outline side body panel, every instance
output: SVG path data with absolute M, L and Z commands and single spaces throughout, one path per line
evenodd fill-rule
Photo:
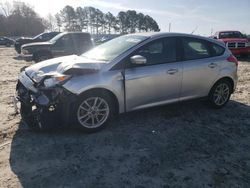
M 180 101 L 184 100 L 193 99 L 195 98 L 207 96 L 210 90 L 212 85 L 218 78 L 220 69 L 220 64 L 222 60 L 223 62 L 225 58 L 205 58 L 207 59 L 202 59 L 186 61 L 183 61 L 183 78 L 182 83 L 181 96 Z
M 177 63 L 169 63 L 149 66 L 145 66 L 127 69 L 125 72 L 125 80 L 126 102 L 126 110 L 128 111 L 140 109 L 153 106 L 170 103 L 177 102 L 179 101 L 181 85 L 182 71 L 182 67 L 181 63 L 175 62 Z M 177 71 L 171 73 L 170 71 Z

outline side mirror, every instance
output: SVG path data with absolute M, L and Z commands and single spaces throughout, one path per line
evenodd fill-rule
M 131 63 L 138 65 L 142 65 L 147 63 L 147 59 L 144 57 L 140 55 L 135 55 L 131 57 L 131 59 L 130 57 Z

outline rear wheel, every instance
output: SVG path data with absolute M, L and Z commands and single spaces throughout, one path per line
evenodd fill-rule
M 226 80 L 222 80 L 218 82 L 213 86 L 213 87 L 210 92 L 209 97 L 209 101 L 212 106 L 212 107 L 217 108 L 221 108 L 226 105 L 229 100 L 232 93 L 232 86 L 230 82 Z
M 92 133 L 90 132 L 95 132 L 100 130 L 107 126 L 108 122 L 113 115 L 115 110 L 114 102 L 113 102 L 111 97 L 109 95 L 105 94 L 100 94 L 96 92 L 95 92 L 84 95 L 80 98 L 77 103 L 75 107 L 74 114 L 76 123 L 78 127 L 79 128 L 85 132 Z

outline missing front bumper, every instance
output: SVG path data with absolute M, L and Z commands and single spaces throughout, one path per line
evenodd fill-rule
M 72 94 L 62 88 L 57 88 L 50 91 L 42 91 L 35 94 L 31 91 L 24 87 L 22 83 L 19 82 L 16 89 L 17 93 L 14 100 L 14 107 L 16 112 L 20 112 L 22 119 L 22 121 L 32 129 L 36 129 L 43 130 L 52 129 L 60 127 L 64 127 L 69 124 L 71 103 L 72 104 L 76 97 Z M 19 108 L 17 102 L 20 102 Z
M 62 125 L 62 121 L 60 108 L 56 108 L 52 110 L 52 109 L 44 107 L 37 107 L 31 104 L 26 104 L 21 102 L 20 115 L 21 113 L 22 121 L 32 129 L 37 130 L 44 130 L 53 129 L 61 126 Z

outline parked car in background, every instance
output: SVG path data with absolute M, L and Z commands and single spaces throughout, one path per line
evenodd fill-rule
M 105 36 L 101 37 L 103 38 L 98 39 L 95 41 L 95 45 L 99 45 L 111 40 L 117 37 L 119 37 L 119 35 L 107 35 Z
M 15 44 L 15 48 L 16 52 L 20 54 L 21 52 L 21 46 L 25 44 L 36 42 L 43 42 L 47 41 L 51 39 L 60 33 L 61 32 L 46 32 L 42 33 L 32 38 L 22 37 L 16 40 Z
M 215 39 L 217 39 L 225 43 L 226 46 L 231 50 L 234 55 L 239 56 L 246 56 L 250 55 L 250 40 L 240 32 L 238 31 L 219 31 L 221 32 L 216 32 L 214 36 L 212 37 Z
M 122 36 L 100 45 L 80 56 L 75 55 L 48 60 L 31 66 L 27 68 L 20 74 L 17 86 L 17 98 L 21 103 L 21 114 L 23 119 L 30 127 L 38 129 L 45 129 L 60 124 L 70 125 L 75 123 L 78 127 L 87 132 L 92 132 L 97 131 L 105 127 L 114 114 L 127 112 L 140 109 L 205 97 L 213 107 L 220 108 L 226 105 L 236 87 L 237 81 L 237 60 L 228 49 L 221 42 L 211 39 L 193 35 L 172 33 L 143 33 Z
M 89 50 L 93 47 L 93 43 L 91 39 L 91 35 L 89 33 L 77 32 L 65 32 L 58 35 L 49 41 L 45 42 L 39 42 L 27 44 L 22 46 L 21 54 L 27 59 L 34 60 L 35 62 L 39 62 L 44 60 L 49 59 L 56 57 L 70 55 L 75 54 L 79 55 Z
M 6 37 L 0 36 L 0 45 L 3 45 L 8 47 L 14 44 L 15 41 L 11 39 Z

